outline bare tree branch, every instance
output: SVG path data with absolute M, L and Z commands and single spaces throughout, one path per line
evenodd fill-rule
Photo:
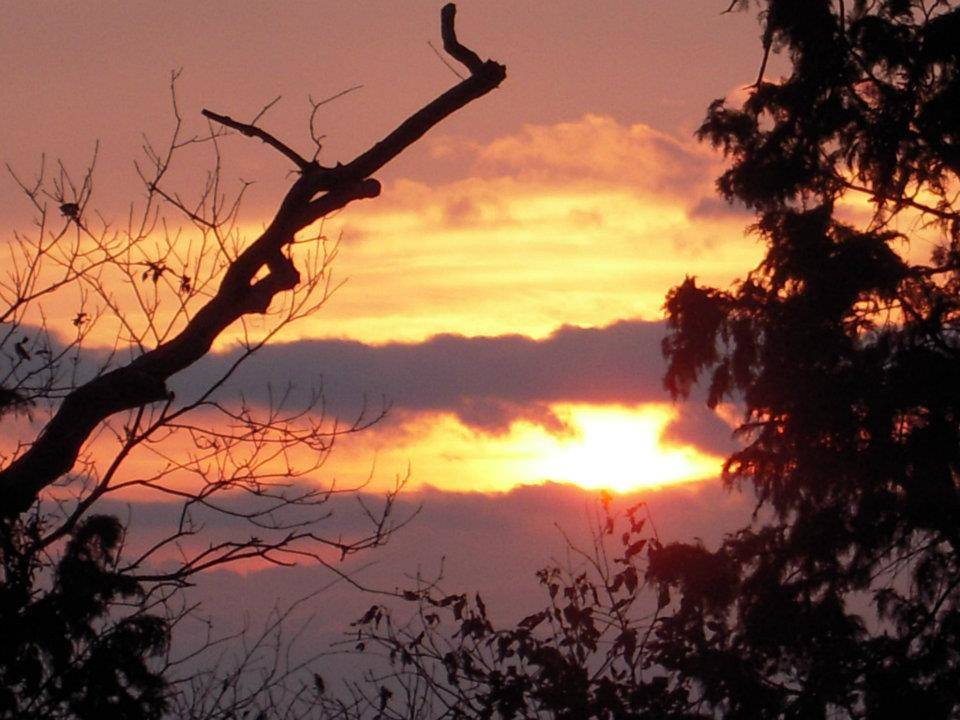
M 82 446 L 99 424 L 115 413 L 169 398 L 166 381 L 204 356 L 221 333 L 245 314 L 265 314 L 276 295 L 296 288 L 302 277 L 284 249 L 293 243 L 296 233 L 324 216 L 342 208 L 354 200 L 379 196 L 381 184 L 370 176 L 449 115 L 497 87 L 507 75 L 504 67 L 492 61 L 482 62 L 454 39 L 452 4 L 443 9 L 443 33 L 450 42 L 448 51 L 471 69 L 472 75 L 446 92 L 404 121 L 389 135 L 349 163 L 329 169 L 307 161 L 265 132 L 248 125 L 249 134 L 265 140 L 301 166 L 301 173 L 286 194 L 273 220 L 260 237 L 231 261 L 215 294 L 194 314 L 178 334 L 128 363 L 92 380 L 70 392 L 34 443 L 0 472 L 0 516 L 13 517 L 28 509 L 43 489 L 73 469 Z M 237 127 L 236 121 L 214 114 L 217 121 L 225 119 Z M 158 175 L 166 169 L 161 160 L 158 164 Z
M 274 148 L 293 161 L 301 171 L 306 170 L 310 162 L 269 133 L 254 125 L 240 122 L 228 116 L 216 113 L 207 109 L 202 109 L 202 115 L 213 121 L 234 129 L 249 137 L 256 137 Z
M 457 40 L 454 23 L 456 12 L 456 5 L 448 2 L 441 10 L 441 34 L 445 51 L 465 66 L 473 76 L 484 72 L 484 64 L 476 53 L 463 45 Z

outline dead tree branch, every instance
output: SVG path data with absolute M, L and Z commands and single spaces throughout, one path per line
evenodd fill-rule
M 301 171 L 306 170 L 310 162 L 269 133 L 254 125 L 240 122 L 228 116 L 216 113 L 207 109 L 202 109 L 202 115 L 213 121 L 236 130 L 249 137 L 256 137 L 274 148 L 293 161 Z
M 350 162 L 330 169 L 307 160 L 265 131 L 204 110 L 206 117 L 265 141 L 297 164 L 301 171 L 263 234 L 239 254 L 226 270 L 217 291 L 177 335 L 122 366 L 96 378 L 70 392 L 34 443 L 0 472 L 0 516 L 14 517 L 28 509 L 44 489 L 73 469 L 83 444 L 100 424 L 113 414 L 170 398 L 165 381 L 203 357 L 223 330 L 246 314 L 264 314 L 276 296 L 297 286 L 301 276 L 285 249 L 294 241 L 296 233 L 328 214 L 356 200 L 378 196 L 382 187 L 372 175 L 449 115 L 497 87 L 506 77 L 506 67 L 492 61 L 481 62 L 476 54 L 458 43 L 452 26 L 455 9 L 451 3 L 442 10 L 442 31 L 447 51 L 470 69 L 471 75 L 402 122 L 392 133 Z M 263 267 L 269 271 L 260 278 Z
M 456 7 L 454 3 L 449 3 L 442 8 L 441 15 L 441 33 L 444 49 L 447 53 L 467 67 L 472 76 L 484 71 L 484 64 L 476 53 L 463 45 L 457 40 L 454 23 L 456 12 Z

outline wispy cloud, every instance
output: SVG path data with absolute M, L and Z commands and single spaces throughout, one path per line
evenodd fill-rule
M 683 141 L 643 124 L 625 126 L 610 117 L 587 115 L 577 121 L 543 125 L 527 125 L 516 135 L 500 138 L 485 146 L 476 148 L 476 168 L 481 176 L 506 175 L 532 180 L 568 185 L 585 182 L 629 187 L 640 193 L 688 198 L 699 192 L 707 192 L 718 165 L 716 155 L 692 139 Z

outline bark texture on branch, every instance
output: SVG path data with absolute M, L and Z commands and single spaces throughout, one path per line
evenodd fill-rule
M 455 7 L 449 3 L 441 13 L 442 34 L 447 52 L 466 65 L 472 74 L 402 122 L 394 131 L 350 162 L 330 168 L 305 159 L 265 131 L 206 110 L 205 117 L 265 141 L 295 163 L 301 172 L 283 199 L 273 219 L 262 235 L 246 248 L 228 268 L 215 295 L 192 318 L 178 335 L 125 365 L 92 380 L 69 394 L 31 447 L 0 472 L 0 516 L 13 517 L 29 509 L 42 490 L 72 470 L 85 441 L 100 423 L 115 413 L 167 399 L 166 380 L 203 357 L 221 333 L 244 314 L 265 313 L 275 295 L 296 287 L 301 277 L 284 250 L 298 231 L 355 200 L 378 197 L 381 187 L 372 175 L 446 117 L 497 87 L 506 78 L 506 67 L 489 60 L 482 63 L 477 55 L 457 42 L 453 26 Z M 269 272 L 255 280 L 264 266 Z

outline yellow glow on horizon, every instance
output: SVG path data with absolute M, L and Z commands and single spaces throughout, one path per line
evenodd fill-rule
M 623 188 L 588 186 L 559 187 L 501 179 L 475 180 L 434 188 L 407 182 L 397 183 L 383 203 L 360 205 L 342 216 L 343 246 L 333 271 L 335 278 L 350 278 L 325 311 L 297 328 L 303 336 L 349 337 L 373 344 L 392 341 L 417 342 L 438 333 L 454 331 L 468 336 L 514 334 L 543 338 L 562 325 L 601 326 L 622 318 L 660 319 L 665 293 L 695 266 L 701 281 L 723 286 L 760 259 L 755 239 L 743 237 L 741 218 L 718 220 L 690 218 L 681 199 L 642 195 Z M 450 214 L 463 197 L 471 198 L 462 216 Z
M 691 445 L 680 445 L 663 438 L 667 426 L 677 413 L 667 402 L 632 407 L 555 404 L 550 409 L 570 427 L 570 434 L 553 434 L 541 426 L 522 421 L 514 423 L 508 432 L 494 435 L 475 432 L 447 413 L 421 417 L 409 425 L 403 433 L 378 439 L 376 431 L 347 441 L 332 458 L 332 467 L 353 468 L 341 477 L 350 477 L 369 470 L 371 457 L 377 456 L 374 488 L 386 487 L 396 469 L 410 466 L 410 490 L 427 485 L 449 492 L 506 492 L 519 486 L 555 482 L 573 484 L 585 489 L 627 492 L 715 478 L 720 474 L 722 458 L 706 454 Z
M 536 466 L 545 479 L 571 483 L 586 489 L 603 489 L 619 492 L 629 492 L 648 487 L 658 487 L 714 477 L 719 474 L 721 459 L 703 454 L 691 446 L 680 446 L 664 441 L 663 433 L 676 412 L 668 405 L 648 405 L 637 409 L 610 407 L 576 406 L 569 409 L 569 421 L 578 432 L 576 436 L 561 440 Z
M 322 230 L 331 251 L 342 232 L 338 255 L 329 272 L 330 290 L 345 282 L 317 312 L 281 330 L 274 340 L 287 342 L 305 338 L 348 338 L 366 343 L 419 342 L 436 334 L 454 332 L 465 336 L 519 334 L 542 339 L 562 325 L 602 326 L 623 318 L 660 319 L 665 293 L 695 266 L 701 282 L 723 286 L 759 259 L 757 242 L 742 235 L 743 219 L 691 217 L 688 199 L 642 191 L 628 184 L 562 183 L 503 177 L 475 178 L 433 186 L 400 179 L 391 185 L 377 203 L 359 203 L 325 222 Z M 138 265 L 132 276 L 109 281 L 115 307 L 139 333 L 148 324 L 185 323 L 177 283 L 183 264 L 174 260 L 158 285 L 141 278 Z M 277 299 L 269 316 L 250 315 L 230 328 L 214 343 L 217 350 L 231 349 L 245 333 L 256 340 L 273 329 L 290 300 L 286 293 Z M 79 301 L 74 295 L 64 291 L 43 301 L 44 317 L 52 328 L 71 333 Z M 124 339 L 130 333 L 108 312 L 89 337 L 86 345 L 111 347 L 119 333 Z M 249 244 L 263 231 L 264 219 L 239 222 L 235 232 Z M 190 245 L 203 244 L 196 231 L 187 228 L 176 240 L 184 258 Z M 148 238 L 143 248 L 146 258 L 158 257 L 163 238 Z M 141 300 L 152 301 L 158 289 L 163 301 L 145 313 Z M 86 312 L 102 309 L 103 301 L 93 295 Z M 216 280 L 204 288 L 207 296 L 216 290 Z M 206 298 L 196 298 L 191 308 L 194 313 Z M 295 261 L 306 276 L 304 256 Z M 303 233 L 305 238 L 321 230 L 316 226 Z M 147 332 L 146 346 L 156 344 Z M 25 319 L 39 324 L 40 316 Z
M 408 490 L 414 492 L 428 485 L 447 492 L 501 493 L 521 486 L 555 482 L 575 485 L 587 490 L 607 490 L 624 493 L 713 479 L 720 474 L 722 459 L 664 438 L 666 428 L 677 413 L 669 403 L 653 403 L 632 407 L 578 404 L 553 404 L 550 409 L 572 430 L 569 434 L 553 434 L 542 426 L 524 421 L 515 422 L 508 431 L 498 434 L 480 433 L 460 422 L 454 415 L 446 413 L 416 415 L 400 425 L 378 431 L 378 425 L 365 432 L 341 438 L 325 466 L 309 472 L 317 457 L 301 449 L 285 455 L 291 466 L 309 474 L 291 481 L 329 488 L 333 484 L 341 490 L 358 487 L 377 494 L 393 487 L 397 478 L 409 474 Z M 165 441 L 159 456 L 145 446 L 134 452 L 115 481 L 120 483 L 159 475 L 167 465 L 166 457 L 188 458 L 196 449 L 188 436 L 180 434 Z M 118 446 L 108 433 L 102 434 L 86 448 L 86 457 L 96 458 L 101 469 L 115 454 Z M 123 501 L 164 501 L 172 498 L 135 484 L 114 496 Z M 181 490 L 195 487 L 203 481 L 197 474 L 176 470 L 164 482 Z M 199 424 L 219 422 L 213 415 L 193 418 Z M 272 463 L 259 469 L 283 472 L 282 466 Z M 15 424 L 28 425 L 26 418 L 13 418 Z M 0 451 L 10 452 L 9 443 L 0 443 Z

